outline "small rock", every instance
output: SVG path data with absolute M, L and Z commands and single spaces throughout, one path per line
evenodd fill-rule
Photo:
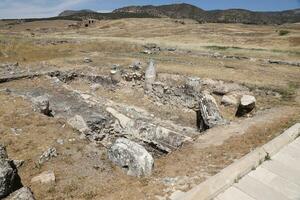
M 144 147 L 134 142 L 124 138 L 119 138 L 110 148 L 108 151 L 108 156 L 111 161 L 125 170 L 126 170 L 128 175 L 133 176 L 141 177 L 142 176 L 150 176 L 151 174 L 154 163 L 153 157 L 150 155 Z
M 238 103 L 238 101 L 234 95 L 225 95 L 222 97 L 221 104 L 222 104 L 226 106 L 236 106 Z
M 54 157 L 57 157 L 57 153 L 56 148 L 52 147 L 51 147 L 41 155 L 38 162 L 40 164 L 42 164 L 47 161 Z
M 84 59 L 84 63 L 89 63 L 93 62 L 91 58 L 85 57 Z
M 61 145 L 65 144 L 64 143 L 64 140 L 62 139 L 57 139 L 56 142 Z
M 244 116 L 244 115 L 249 113 L 255 108 L 256 102 L 256 98 L 254 96 L 248 95 L 243 95 L 240 101 L 240 103 L 238 109 L 236 113 L 236 116 L 239 117 Z
M 122 78 L 121 73 L 119 69 L 114 69 L 110 71 L 110 76 L 113 83 L 117 83 L 121 82 Z
M 0 160 L 8 159 L 7 150 L 6 152 L 6 147 L 0 144 Z
M 38 182 L 47 184 L 48 183 L 55 182 L 55 175 L 53 171 L 46 171 L 44 172 L 39 175 L 32 178 L 31 181 L 33 183 Z
M 41 96 L 37 97 L 33 99 L 33 103 L 34 103 L 36 108 L 43 114 L 49 116 L 51 116 L 51 111 L 48 97 L 46 96 Z
M 12 193 L 11 193 L 9 197 L 7 197 L 7 200 L 35 200 L 34 196 L 30 188 L 26 187 L 22 187 L 22 188 Z
M 134 61 L 132 65 L 129 67 L 132 68 L 134 70 L 140 70 L 142 67 L 142 62 L 140 61 Z

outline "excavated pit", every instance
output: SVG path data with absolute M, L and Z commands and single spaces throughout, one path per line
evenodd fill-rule
M 134 71 L 122 71 L 122 79 L 120 83 L 115 83 L 110 76 L 97 75 L 74 71 L 55 71 L 44 73 L 40 73 L 34 72 L 35 76 L 28 76 L 22 73 L 14 78 L 6 79 L 5 81 L 17 80 L 21 78 L 34 78 L 38 79 L 40 84 L 34 87 L 19 88 L 17 89 L 10 88 L 9 93 L 13 95 L 21 96 L 30 101 L 35 106 L 37 98 L 44 97 L 48 99 L 52 117 L 64 119 L 75 129 L 91 141 L 100 143 L 108 148 L 119 137 L 125 137 L 135 141 L 141 144 L 156 157 L 175 150 L 179 148 L 186 142 L 191 142 L 197 135 L 202 134 L 197 130 L 196 121 L 195 121 L 188 126 L 179 124 L 172 120 L 159 115 L 164 113 L 159 111 L 157 115 L 151 114 L 144 105 L 130 105 L 118 100 L 114 101 L 107 96 L 101 94 L 110 92 L 115 93 L 126 90 L 124 99 L 129 98 L 135 91 L 139 91 L 148 101 L 150 106 L 160 108 L 171 111 L 176 109 L 179 113 L 181 109 L 186 116 L 192 115 L 193 120 L 197 120 L 196 112 L 198 103 L 201 96 L 201 89 L 203 84 L 199 79 L 183 77 L 178 77 L 183 84 L 172 85 L 173 78 L 162 75 L 153 85 L 152 92 L 148 93 L 144 92 L 144 73 Z M 89 90 L 84 91 L 73 83 L 83 83 L 89 87 Z

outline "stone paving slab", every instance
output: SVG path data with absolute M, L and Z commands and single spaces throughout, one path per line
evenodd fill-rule
M 268 162 L 266 162 L 261 166 L 264 168 L 282 177 L 287 179 L 292 182 L 300 186 L 300 169 L 296 169 L 296 168 L 288 164 L 284 164 L 278 161 L 272 160 Z
M 261 167 L 260 167 L 250 173 L 249 172 L 249 176 L 257 180 L 271 188 L 276 191 L 281 193 L 290 199 L 297 200 L 299 200 L 300 196 L 300 186 L 297 185 L 291 182 L 290 182 L 286 179 Z
M 289 163 L 287 164 L 295 167 L 299 169 L 300 169 L 300 164 L 299 160 L 298 160 L 289 154 L 287 153 L 281 152 L 277 154 L 272 158 L 272 159 L 276 161 L 278 161 L 282 163 Z
M 241 200 L 245 199 L 266 200 L 283 200 L 287 199 L 294 200 L 300 200 L 300 139 L 299 137 L 291 143 L 282 148 L 279 152 L 270 158 L 270 160 L 266 161 L 261 165 L 257 168 L 249 173 L 228 189 L 223 192 L 216 197 L 215 200 Z
M 237 188 L 236 187 L 232 187 L 230 188 L 223 193 L 222 193 L 216 198 L 214 199 L 217 200 L 235 200 L 233 199 L 242 200 L 255 200 L 255 199 L 248 195 L 243 192 Z
M 257 200 L 288 200 L 288 198 L 281 193 L 274 190 L 266 185 L 255 179 L 254 179 L 248 175 L 247 175 L 241 179 L 238 183 L 234 185 L 236 187 L 245 193 Z

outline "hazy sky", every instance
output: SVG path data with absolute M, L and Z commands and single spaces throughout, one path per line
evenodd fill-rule
M 112 10 L 123 6 L 134 5 L 146 5 L 151 4 L 158 5 L 162 4 L 181 3 L 187 3 L 192 4 L 204 9 L 209 10 L 218 9 L 237 8 L 241 8 L 253 10 L 264 11 L 273 11 L 300 8 L 300 0 L 187 0 L 185 1 L 169 0 L 103 0 L 0 0 L 0 18 L 17 18 L 40 17 L 44 17 L 55 16 L 62 11 L 68 9 L 91 9 L 97 11 L 107 12 Z

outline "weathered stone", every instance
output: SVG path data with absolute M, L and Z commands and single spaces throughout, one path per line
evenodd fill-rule
M 120 70 L 116 69 L 114 69 L 110 71 L 110 73 L 111 79 L 113 83 L 119 83 L 122 79 L 121 73 Z
M 55 175 L 53 171 L 46 171 L 44 172 L 39 175 L 32 178 L 31 181 L 33 183 L 38 182 L 47 184 L 48 183 L 55 182 Z
M 85 57 L 84 59 L 84 63 L 91 63 L 92 61 L 92 59 L 91 58 Z
M 150 176 L 151 174 L 154 163 L 154 161 L 151 155 L 146 151 L 144 147 L 134 142 L 124 138 L 119 138 L 110 148 L 108 151 L 108 156 L 111 161 L 125 170 L 126 170 L 128 175 L 140 177 L 145 176 Z
M 49 116 L 51 116 L 51 111 L 48 97 L 46 96 L 39 96 L 33 99 L 33 103 L 34 103 L 37 110 L 43 114 Z
M 73 116 L 75 117 L 70 118 L 67 122 L 75 129 L 82 133 L 85 133 L 89 131 L 89 129 L 87 125 L 82 116 L 78 115 Z
M 256 98 L 254 96 L 248 95 L 243 95 L 240 101 L 240 103 L 238 109 L 236 113 L 236 116 L 240 117 L 245 115 L 245 114 L 249 113 L 255 108 L 256 102 Z
M 0 160 L 7 159 L 8 159 L 7 151 L 6 150 L 5 146 L 4 146 L 0 144 Z
M 156 67 L 153 60 L 150 60 L 149 65 L 145 72 L 145 91 L 151 91 L 152 89 L 152 85 L 155 81 L 156 79 Z
M 225 95 L 222 97 L 221 104 L 222 104 L 226 106 L 236 106 L 238 103 L 238 101 L 234 95 Z
M 220 113 L 215 100 L 214 97 L 208 94 L 205 94 L 203 93 L 200 98 L 199 101 L 199 109 L 197 112 L 197 125 L 200 131 L 203 131 L 207 129 L 211 128 L 215 126 L 224 124 L 226 123 Z
M 43 152 L 43 153 L 40 157 L 38 161 L 39 164 L 42 164 L 54 157 L 57 157 L 57 153 L 56 148 L 52 147 L 50 147 L 47 151 Z
M 34 196 L 30 188 L 26 187 L 22 187 L 22 188 L 14 192 L 7 197 L 6 200 L 35 200 Z
M 25 161 L 23 160 L 14 160 L 12 161 L 14 165 L 17 169 L 19 168 L 23 165 Z
M 1 144 L 0 153 L 0 199 L 8 195 L 12 192 L 22 187 L 21 181 L 19 176 L 17 172 L 17 169 L 12 161 L 8 159 L 6 149 Z
M 129 67 L 132 68 L 134 70 L 140 70 L 142 67 L 142 62 L 140 61 L 134 61 L 132 65 Z

